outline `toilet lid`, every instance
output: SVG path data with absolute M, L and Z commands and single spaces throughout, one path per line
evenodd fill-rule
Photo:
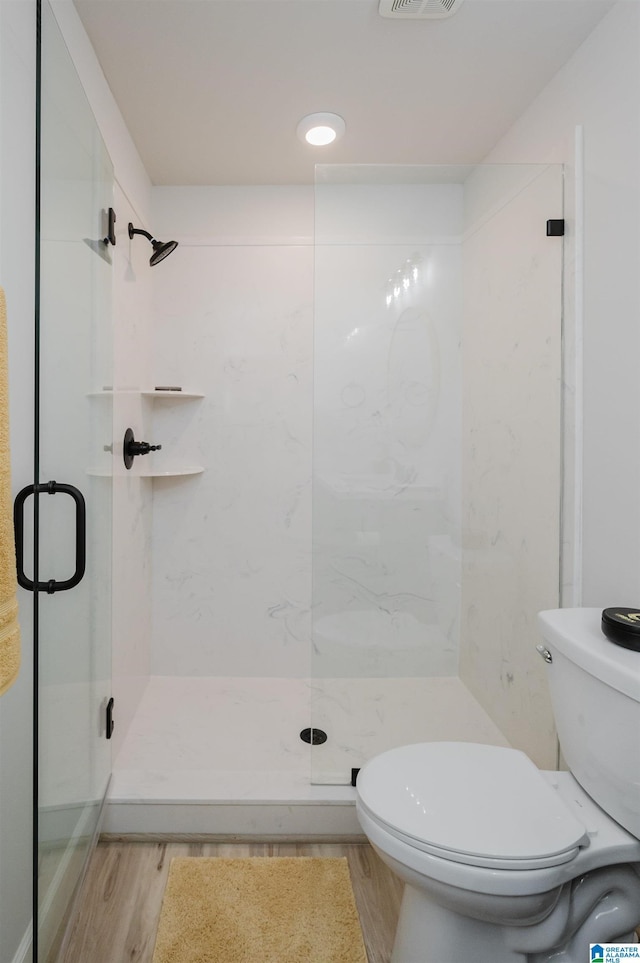
M 572 859 L 580 845 L 588 845 L 588 832 L 524 753 L 511 749 L 470 743 L 422 743 L 391 750 L 373 759 L 361 769 L 357 781 L 358 802 L 379 822 L 383 823 L 393 834 L 422 849 L 453 860 L 484 866 L 497 866 L 517 869 L 555 865 Z

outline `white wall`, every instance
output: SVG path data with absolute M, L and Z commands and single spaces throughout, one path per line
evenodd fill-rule
M 640 346 L 638 265 L 640 261 L 640 5 L 632 0 L 621 0 L 491 153 L 490 160 L 498 162 L 549 161 L 566 163 L 567 180 L 566 203 L 569 251 L 575 230 L 575 128 L 582 125 L 584 136 L 584 316 L 583 338 L 584 364 L 577 377 L 583 380 L 584 403 L 583 416 L 584 448 L 582 471 L 584 490 L 582 540 L 583 604 L 596 606 L 635 605 L 640 594 L 640 447 L 635 443 L 640 433 L 640 386 L 636 364 Z M 570 346 L 575 332 L 569 329 L 566 340 Z M 582 335 L 578 318 L 577 341 L 580 347 Z
M 14 494 L 33 480 L 33 349 L 34 287 L 35 75 L 35 2 L 4 0 L 0 5 L 0 284 L 4 287 L 7 301 L 9 342 L 9 370 L 12 460 L 12 485 Z M 28 930 L 31 918 L 31 870 L 32 648 L 32 595 L 19 589 L 20 620 L 22 637 L 22 664 L 18 680 L 0 700 L 0 963 L 22 963 L 29 946 Z
M 139 217 L 148 221 L 150 198 L 150 181 L 131 136 L 105 78 L 95 53 L 78 15 L 72 0 L 50 0 L 52 8 L 84 90 L 113 163 L 116 179 Z M 125 219 L 121 215 L 119 227 Z

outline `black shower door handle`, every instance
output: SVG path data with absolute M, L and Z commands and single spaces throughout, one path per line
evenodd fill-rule
M 14 504 L 14 520 L 17 578 L 18 584 L 29 591 L 47 592 L 49 594 L 70 589 L 78 585 L 84 576 L 86 564 L 86 506 L 84 497 L 78 489 L 71 485 L 50 481 L 43 484 L 25 486 L 16 496 Z M 24 532 L 24 505 L 27 498 L 36 492 L 51 494 L 66 493 L 74 500 L 76 509 L 75 566 L 75 571 L 71 578 L 60 581 L 52 580 L 35 582 L 27 577 L 24 572 L 24 554 L 23 550 Z

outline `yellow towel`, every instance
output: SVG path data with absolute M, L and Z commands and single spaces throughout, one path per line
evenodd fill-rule
M 9 432 L 9 395 L 6 305 L 4 291 L 0 286 L 0 696 L 16 681 L 20 665 L 20 632 L 17 620 L 18 608 L 16 596 L 16 569 L 11 487 Z

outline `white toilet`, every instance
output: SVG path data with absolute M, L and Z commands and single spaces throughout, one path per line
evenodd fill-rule
M 640 923 L 640 653 L 612 644 L 600 630 L 600 609 L 565 609 L 540 613 L 539 622 L 546 647 L 539 647 L 548 664 L 550 690 L 562 752 L 571 772 L 542 772 L 518 750 L 468 743 L 424 743 L 393 749 L 374 758 L 361 769 L 357 782 L 357 812 L 360 824 L 381 859 L 406 883 L 391 963 L 587 963 L 590 943 L 636 942 L 635 929 Z

